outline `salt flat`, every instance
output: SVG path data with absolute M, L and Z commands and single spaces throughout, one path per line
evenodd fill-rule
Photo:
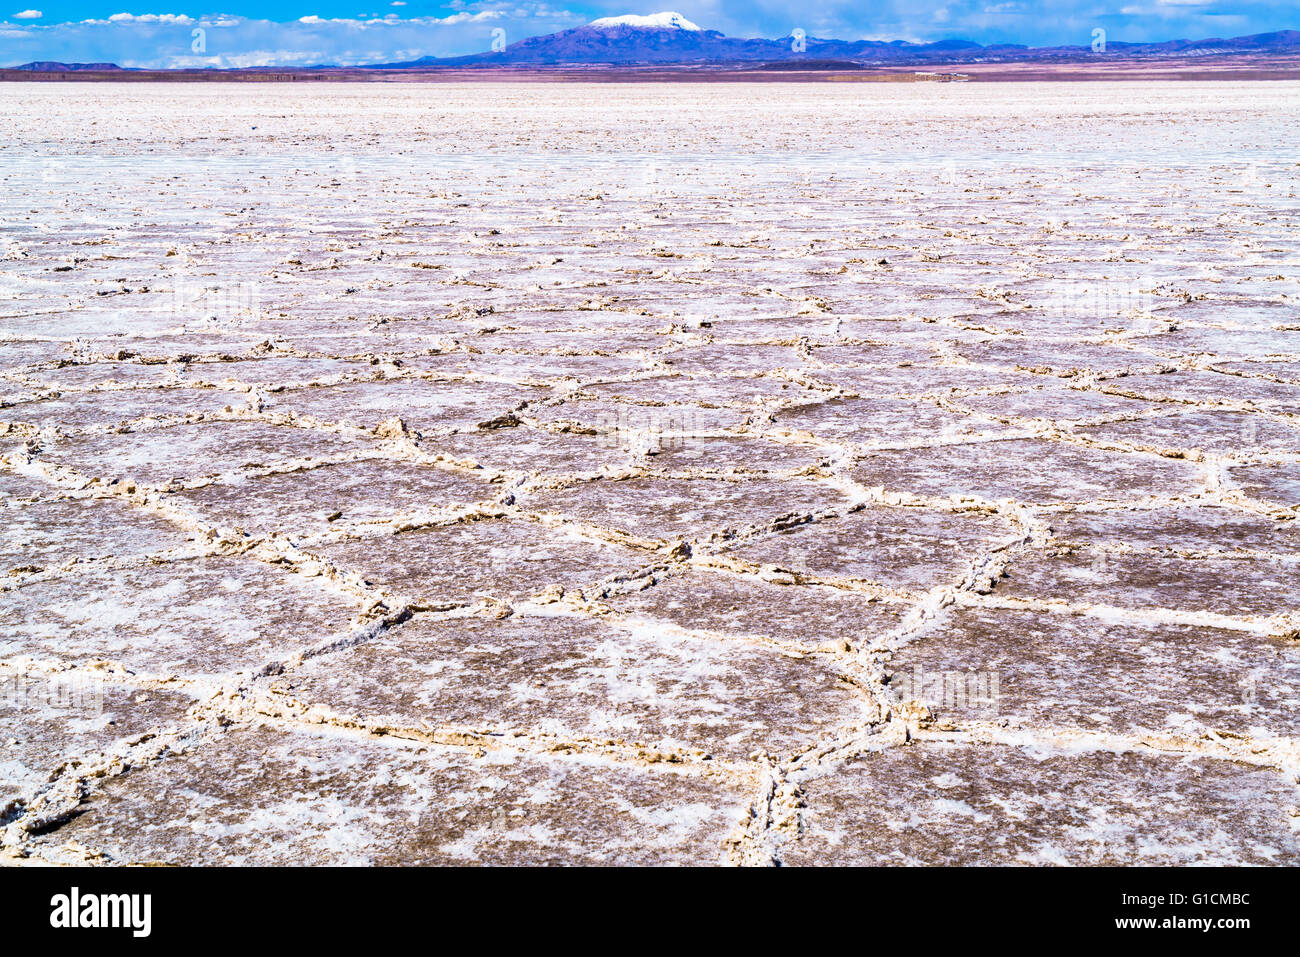
M 8 863 L 1300 863 L 1300 234 L 1300 86 L 1291 83 L 1060 84 L 0 85 L 0 698 L 0 847 Z

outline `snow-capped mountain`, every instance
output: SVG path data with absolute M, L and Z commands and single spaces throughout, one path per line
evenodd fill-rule
M 662 12 L 645 16 L 633 15 L 599 18 L 587 25 L 595 28 L 630 27 L 650 29 L 678 29 L 699 32 L 701 28 L 677 12 Z
M 451 59 L 438 59 L 437 64 L 500 64 L 533 66 L 564 64 L 620 65 L 668 63 L 701 63 L 729 57 L 728 46 L 747 42 L 730 40 L 717 31 L 703 29 L 677 12 L 664 12 L 645 16 L 631 15 L 601 18 L 583 26 L 519 41 L 501 51 Z

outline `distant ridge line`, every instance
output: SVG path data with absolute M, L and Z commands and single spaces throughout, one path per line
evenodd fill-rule
M 1285 30 L 1239 37 L 1140 43 L 1110 42 L 1099 52 L 1085 46 L 1031 47 L 1011 44 L 983 45 L 955 38 L 928 43 L 868 40 L 850 41 L 817 38 L 739 39 L 672 20 L 678 14 L 662 14 L 648 19 L 673 25 L 632 26 L 619 18 L 518 41 L 497 52 L 350 66 L 305 66 L 134 68 L 106 62 L 78 63 L 39 60 L 0 70 L 4 79 L 196 79 L 204 77 L 288 82 L 311 79 L 359 79 L 375 73 L 387 78 L 434 73 L 532 75 L 585 71 L 596 78 L 612 78 L 612 71 L 657 71 L 682 77 L 687 75 L 848 73 L 952 67 L 973 79 L 1003 69 L 1008 73 L 1040 66 L 1041 71 L 1074 71 L 1078 79 L 1139 69 L 1183 71 L 1183 78 L 1233 69 L 1239 73 L 1294 78 L 1300 68 L 1300 30 Z

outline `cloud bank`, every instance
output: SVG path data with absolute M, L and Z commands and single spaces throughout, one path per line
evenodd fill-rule
M 196 16 L 178 13 L 119 13 L 67 23 L 35 25 L 29 22 L 0 22 L 0 65 L 11 66 L 42 59 L 69 62 L 113 62 L 127 68 L 227 68 L 261 66 L 355 65 L 402 61 L 427 56 L 453 56 L 490 50 L 493 28 L 505 29 L 510 40 L 580 25 L 587 17 L 541 4 L 531 4 L 502 9 L 459 10 L 440 16 L 402 17 L 395 12 L 358 17 L 326 17 L 308 13 L 285 22 L 223 14 Z

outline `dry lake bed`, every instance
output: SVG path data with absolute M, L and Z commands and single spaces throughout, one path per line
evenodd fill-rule
M 1300 83 L 731 84 L 0 85 L 0 858 L 8 863 L 1300 864 L 1300 827 Z

